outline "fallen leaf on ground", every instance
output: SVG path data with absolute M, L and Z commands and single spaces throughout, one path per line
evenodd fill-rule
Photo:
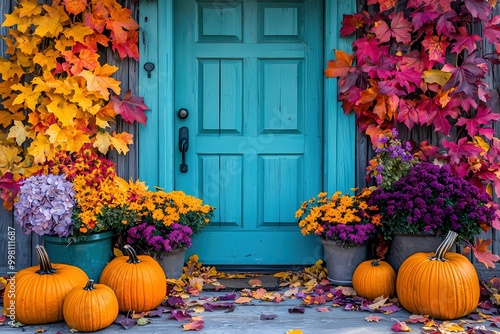
M 235 303 L 242 304 L 248 303 L 254 300 L 253 298 L 247 297 L 240 297 L 235 300 Z
M 411 328 L 409 328 L 405 322 L 398 321 L 390 327 L 393 332 L 411 332 Z
M 319 312 L 330 312 L 330 308 L 328 307 L 319 307 L 321 308 L 317 308 L 315 309 Z
M 382 318 L 373 314 L 372 314 L 364 319 L 367 321 L 370 322 L 379 322 Z
M 188 330 L 195 330 L 197 331 L 203 328 L 204 326 L 204 321 L 202 320 L 193 320 L 188 323 L 183 325 L 183 330 L 187 331 Z
M 252 279 L 248 281 L 249 285 L 251 285 L 253 287 L 257 287 L 262 286 L 262 282 L 258 279 Z
M 303 334 L 303 331 L 299 329 L 292 329 L 290 330 L 289 330 L 285 333 L 288 334 Z
M 429 321 L 428 317 L 423 315 L 410 315 L 408 321 L 412 323 L 418 323 L 416 322 L 427 323 Z

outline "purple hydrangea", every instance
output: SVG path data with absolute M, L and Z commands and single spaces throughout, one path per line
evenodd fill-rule
M 75 191 L 71 182 L 67 181 L 64 174 L 60 175 L 48 174 L 50 175 L 34 175 L 21 181 L 20 191 L 18 196 L 18 200 L 14 205 L 14 218 L 16 222 L 21 225 L 26 234 L 33 232 L 39 235 L 57 235 L 61 237 L 66 237 L 71 234 L 74 223 L 72 219 L 73 210 L 75 206 Z

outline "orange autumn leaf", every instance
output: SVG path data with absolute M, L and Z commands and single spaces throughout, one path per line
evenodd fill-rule
M 72 14 L 77 15 L 84 11 L 87 7 L 88 5 L 88 1 L 86 0 L 63 0 L 62 4 L 65 6 L 66 11 L 67 11 Z
M 341 50 L 334 50 L 336 60 L 332 60 L 328 61 L 327 68 L 324 72 L 326 76 L 331 78 L 338 77 L 342 77 L 346 76 L 350 69 L 352 65 L 354 59 L 354 55 L 347 53 Z
M 204 326 L 204 321 L 202 320 L 193 320 L 186 324 L 185 324 L 182 326 L 184 331 L 192 330 L 196 330 L 197 331 L 203 328 Z
M 105 64 L 101 67 L 98 67 L 93 71 L 84 70 L 78 75 L 86 79 L 86 85 L 88 90 L 92 92 L 99 92 L 104 99 L 108 99 L 110 94 L 109 89 L 115 92 L 116 95 L 120 94 L 120 89 L 119 82 L 115 79 L 110 76 L 117 71 L 117 67 Z
M 379 322 L 382 318 L 379 316 L 374 315 L 376 314 L 371 314 L 370 316 L 366 317 L 365 318 L 366 321 L 371 322 Z
M 257 287 L 262 286 L 262 284 L 260 280 L 256 279 L 252 279 L 247 283 L 253 287 Z
M 487 248 L 491 243 L 490 239 L 483 240 L 478 238 L 476 242 L 471 248 L 477 260 L 484 264 L 488 268 L 495 268 L 494 262 L 500 261 L 500 256 L 493 254 L 491 250 Z
M 254 300 L 254 298 L 248 297 L 240 297 L 235 300 L 235 303 L 242 304 L 248 303 Z

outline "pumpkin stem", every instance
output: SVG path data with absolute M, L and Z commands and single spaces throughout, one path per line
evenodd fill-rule
M 138 259 L 136 251 L 128 244 L 123 247 L 129 258 L 127 261 L 127 263 L 136 264 L 142 262 Z
M 379 261 L 380 260 L 376 259 L 370 264 L 373 266 L 378 266 L 379 265 Z
M 438 247 L 434 255 L 435 256 L 430 257 L 430 260 L 433 260 L 446 261 L 445 254 L 450 250 L 454 243 L 458 235 L 457 233 L 453 231 L 449 231 L 446 237 Z
M 52 267 L 49 257 L 45 249 L 42 245 L 38 245 L 35 247 L 40 265 L 40 269 L 36 272 L 41 275 L 47 274 L 51 274 L 55 273 L 56 269 Z
M 95 288 L 94 281 L 93 279 L 89 279 L 89 281 L 88 281 L 83 289 L 89 291 L 94 290 Z

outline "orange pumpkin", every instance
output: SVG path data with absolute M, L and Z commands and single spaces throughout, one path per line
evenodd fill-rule
M 393 297 L 395 293 L 396 273 L 390 264 L 384 261 L 376 260 L 369 260 L 361 263 L 354 271 L 352 280 L 353 288 L 359 296 L 371 299 L 383 296 L 386 297 Z
M 73 288 L 67 295 L 64 301 L 63 308 L 64 319 L 67 325 L 72 329 L 84 332 L 93 332 L 107 327 L 113 323 L 118 316 L 119 310 L 118 301 L 115 294 L 111 288 L 103 284 L 94 285 L 94 280 L 89 280 L 83 288 L 81 286 Z
M 166 278 L 163 270 L 156 260 L 147 255 L 137 255 L 134 249 L 129 245 L 124 245 L 124 251 L 129 255 L 115 258 L 111 262 L 107 264 L 102 273 L 100 279 L 100 283 L 107 285 L 114 291 L 117 297 L 119 305 L 119 310 L 122 312 L 134 311 L 138 313 L 152 310 L 162 302 L 166 295 Z
M 396 289 L 399 301 L 404 308 L 414 314 L 424 314 L 436 319 L 447 320 L 456 319 L 466 316 L 476 309 L 480 295 L 479 281 L 476 270 L 469 260 L 461 254 L 449 252 L 448 251 L 454 243 L 457 236 L 455 232 L 450 231 L 435 253 L 416 253 L 406 259 L 399 269 L 396 284 Z
M 12 315 L 15 316 L 15 320 L 24 324 L 42 324 L 61 321 L 63 320 L 63 302 L 68 292 L 76 286 L 84 285 L 88 278 L 84 271 L 77 267 L 64 264 L 51 264 L 50 260 L 46 251 L 43 246 L 37 245 L 36 250 L 39 261 L 39 266 L 34 266 L 20 270 L 7 285 L 4 296 L 4 308 L 8 316 Z

